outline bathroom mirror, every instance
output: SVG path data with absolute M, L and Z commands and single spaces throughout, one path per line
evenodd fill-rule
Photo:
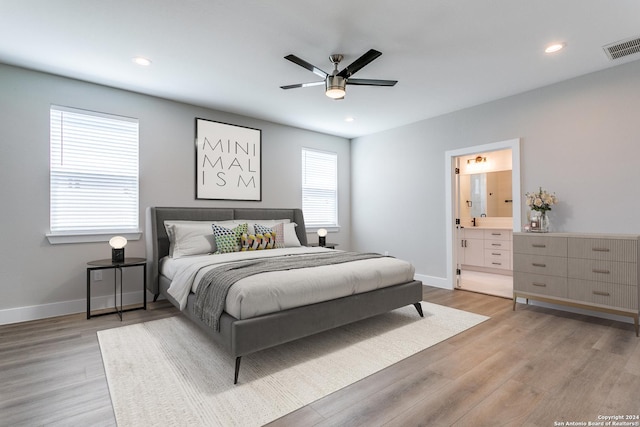
M 460 175 L 460 214 L 461 218 L 481 217 L 512 217 L 512 170 L 500 171 L 464 175 Z

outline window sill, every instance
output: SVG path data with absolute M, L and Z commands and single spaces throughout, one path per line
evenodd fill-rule
M 340 226 L 315 226 L 313 227 L 306 227 L 306 231 L 308 234 L 317 233 L 318 229 L 323 229 L 327 230 L 327 232 L 331 233 L 335 233 L 340 232 Z
M 123 231 L 97 232 L 75 233 L 47 233 L 46 236 L 51 245 L 76 243 L 107 242 L 113 237 L 119 235 L 124 237 L 128 240 L 140 240 L 142 235 L 142 231 L 136 230 L 138 231 Z

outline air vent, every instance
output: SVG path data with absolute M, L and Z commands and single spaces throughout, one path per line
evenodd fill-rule
M 640 37 L 636 37 L 634 38 L 614 43 L 609 45 L 603 46 L 603 48 L 607 56 L 610 60 L 614 60 L 638 53 L 640 52 Z

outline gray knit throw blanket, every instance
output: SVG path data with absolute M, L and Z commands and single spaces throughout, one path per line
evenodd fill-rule
M 330 265 L 366 259 L 382 257 L 381 254 L 334 251 L 323 253 L 285 255 L 263 259 L 235 261 L 213 268 L 203 276 L 197 288 L 194 307 L 194 314 L 205 323 L 216 330 L 220 330 L 219 320 L 223 312 L 228 291 L 234 283 L 246 277 L 261 273 Z

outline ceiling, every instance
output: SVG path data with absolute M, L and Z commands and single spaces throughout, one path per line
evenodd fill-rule
M 349 138 L 374 133 L 490 101 L 639 59 L 640 53 L 612 61 L 604 54 L 603 46 L 640 35 L 640 0 L 488 0 L 431 0 L 360 0 L 312 2 L 307 0 L 54 0 L 1 0 L 0 5 L 0 62 L 88 81 Z M 337 101 L 325 97 L 323 85 L 283 91 L 279 86 L 320 80 L 312 73 L 282 58 L 291 53 L 330 73 L 329 54 L 340 53 L 345 57 L 341 65 L 346 66 L 372 47 L 384 54 L 353 76 L 357 78 L 399 80 L 395 87 L 348 86 L 345 99 Z M 544 47 L 551 42 L 566 42 L 566 48 L 555 54 L 544 54 Z M 150 67 L 134 65 L 132 58 L 139 55 L 153 60 Z

